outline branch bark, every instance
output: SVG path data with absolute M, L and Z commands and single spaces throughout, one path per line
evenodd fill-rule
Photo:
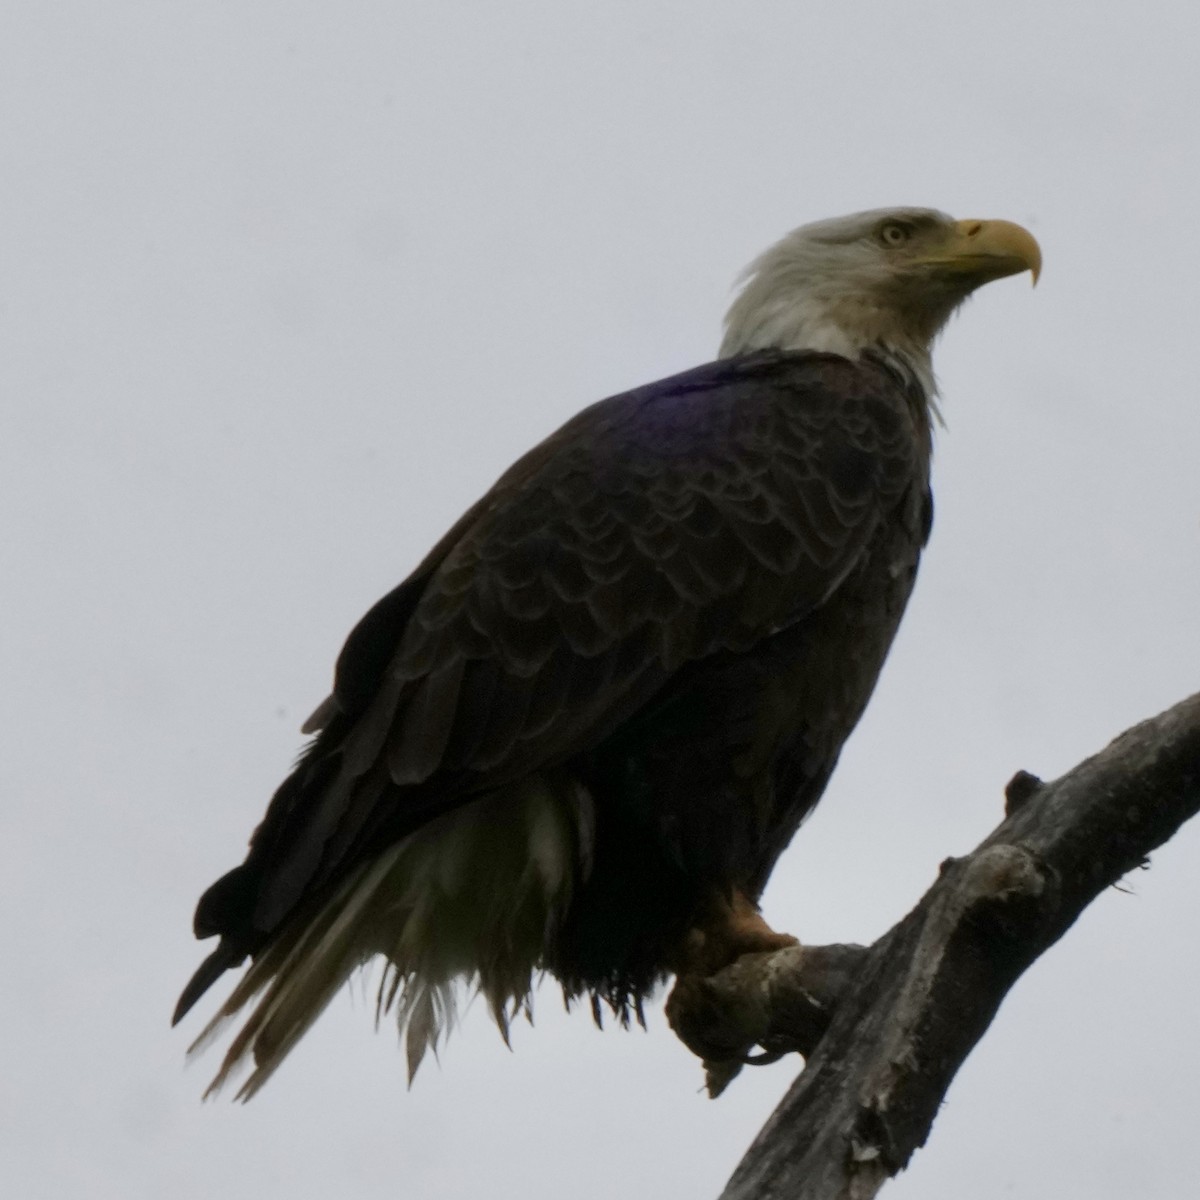
M 1039 955 L 1055 943 L 1098 894 L 1139 865 L 1200 808 L 1200 693 L 1134 728 L 1057 780 L 1045 783 L 1022 771 L 1007 786 L 1007 819 L 969 855 L 943 863 L 940 876 L 912 912 L 870 947 L 796 947 L 743 960 L 709 980 L 688 982 L 689 994 L 672 993 L 668 1011 L 681 1037 L 706 1060 L 711 1090 L 720 1090 L 757 1044 L 769 1059 L 794 1049 L 808 1055 L 806 1067 L 745 1155 L 720 1200 L 870 1200 L 925 1141 L 939 1106 L 958 1068 L 989 1025 L 1009 988 Z

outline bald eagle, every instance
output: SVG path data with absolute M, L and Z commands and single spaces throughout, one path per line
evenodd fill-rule
M 250 1005 L 212 1087 L 246 1063 L 254 1069 L 238 1095 L 253 1096 L 352 973 L 377 956 L 383 960 L 377 1009 L 394 1012 L 406 1039 L 410 1075 L 453 1022 L 456 990 L 477 988 L 504 1034 L 542 972 L 555 976 L 566 996 L 609 1006 L 626 1022 L 669 973 L 712 972 L 743 953 L 789 943 L 760 917 L 756 903 L 779 856 L 818 799 L 873 689 L 909 596 L 931 521 L 932 342 L 957 306 L 980 284 L 1041 266 L 1039 248 L 1029 232 L 1007 221 L 956 221 L 935 210 L 900 207 L 825 221 L 794 230 L 751 265 L 729 313 L 719 360 L 591 405 L 515 463 L 351 633 L 337 662 L 333 692 L 303 727 L 315 736 L 273 797 L 243 862 L 204 892 L 195 915 L 195 935 L 220 939 L 180 996 L 176 1022 L 226 969 L 252 963 L 197 1044 Z

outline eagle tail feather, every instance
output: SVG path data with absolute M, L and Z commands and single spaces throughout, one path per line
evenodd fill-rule
M 464 987 L 481 991 L 506 1043 L 512 1018 L 531 1009 L 531 994 L 548 934 L 557 926 L 591 855 L 592 799 L 579 784 L 553 789 L 544 779 L 530 778 L 437 818 L 349 876 L 321 907 L 296 914 L 264 948 L 188 1053 L 205 1049 L 240 1011 L 255 1001 L 205 1095 L 214 1095 L 247 1066 L 254 1067 L 236 1095 L 246 1101 L 261 1089 L 294 1046 L 351 976 L 377 954 L 386 959 L 376 998 L 376 1020 L 392 1011 L 405 1048 L 409 1085 L 427 1053 L 435 1054 L 457 1021 L 458 1002 Z

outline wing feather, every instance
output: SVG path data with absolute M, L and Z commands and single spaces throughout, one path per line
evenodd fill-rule
M 341 768 L 319 794 L 269 813 L 258 834 L 288 878 L 268 887 L 276 914 L 301 898 L 306 888 L 352 870 L 381 828 L 401 830 L 411 807 L 413 827 L 430 813 L 592 748 L 649 700 L 685 664 L 722 650 L 743 650 L 801 618 L 829 597 L 860 558 L 875 532 L 913 486 L 924 486 L 928 460 L 902 388 L 884 369 L 831 356 L 769 352 L 711 366 L 593 405 L 514 466 L 435 549 L 415 575 L 367 616 L 343 652 L 333 699 L 339 717 L 321 709 L 326 728 L 314 752 L 341 758 Z

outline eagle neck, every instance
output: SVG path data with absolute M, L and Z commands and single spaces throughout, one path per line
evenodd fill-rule
M 926 408 L 940 424 L 941 418 L 936 402 L 937 390 L 929 340 L 898 326 L 878 308 L 863 304 L 847 313 L 832 304 L 784 302 L 787 298 L 772 292 L 766 300 L 756 297 L 758 279 L 751 282 L 729 311 L 719 357 L 724 358 L 766 349 L 835 354 L 857 363 L 869 358 L 918 388 Z

